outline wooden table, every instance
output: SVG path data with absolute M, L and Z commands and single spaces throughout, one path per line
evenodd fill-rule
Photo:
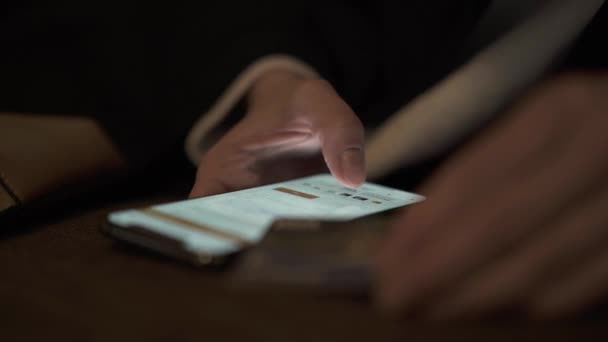
M 23 213 L 20 217 L 0 218 L 0 341 L 92 340 L 97 341 L 132 340 L 174 340 L 220 341 L 233 340 L 287 341 L 381 341 L 385 340 L 432 341 L 459 340 L 474 341 L 551 340 L 589 340 L 602 334 L 607 336 L 602 320 L 555 322 L 433 322 L 400 321 L 383 317 L 373 310 L 365 300 L 280 291 L 276 289 L 242 292 L 226 287 L 222 272 L 197 269 L 111 240 L 100 232 L 99 227 L 110 210 L 176 199 L 183 196 L 183 189 L 173 196 L 153 194 L 121 196 L 117 199 L 108 190 L 104 196 L 92 196 L 95 200 L 80 200 L 56 204 L 54 208 Z

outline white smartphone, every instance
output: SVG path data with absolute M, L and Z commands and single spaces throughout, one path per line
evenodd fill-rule
M 303 178 L 222 194 L 164 204 L 143 208 L 120 211 L 109 214 L 104 230 L 112 236 L 175 257 L 201 265 L 221 263 L 229 256 L 255 244 L 263 238 L 276 219 L 297 219 L 329 221 L 334 220 L 349 220 L 411 204 L 424 200 L 423 196 L 371 183 L 365 183 L 356 190 L 343 186 L 331 174 L 321 174 Z

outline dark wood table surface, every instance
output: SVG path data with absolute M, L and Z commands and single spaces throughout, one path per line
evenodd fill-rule
M 464 340 L 469 341 L 525 341 L 590 340 L 608 336 L 603 318 L 547 322 L 490 321 L 482 322 L 428 322 L 395 320 L 378 314 L 362 299 L 283 291 L 271 288 L 257 291 L 238 291 L 226 286 L 222 271 L 201 270 L 113 241 L 98 230 L 108 211 L 181 198 L 185 187 L 170 195 L 134 191 L 128 195 L 114 196 L 107 190 L 104 195 L 88 196 L 95 199 L 62 202 L 44 210 L 26 211 L 0 219 L 0 341 L 97 340 L 102 341 L 125 340 L 176 340 L 220 341 L 241 340 L 280 341 L 374 341 L 393 340 L 426 341 Z

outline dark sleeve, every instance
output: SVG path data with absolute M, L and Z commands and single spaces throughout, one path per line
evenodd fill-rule
M 167 153 L 182 152 L 183 139 L 193 122 L 207 109 L 239 72 L 259 57 L 275 53 L 290 54 L 309 64 L 336 85 L 346 98 L 361 100 L 362 88 L 374 75 L 374 24 L 367 19 L 364 6 L 359 6 L 356 1 L 285 1 L 269 0 L 247 1 L 199 1 L 143 2 L 106 0 L 84 1 L 67 0 L 49 3 L 32 1 L 0 5 L 0 43 L 4 50 L 0 57 L 0 111 L 11 111 L 88 115 L 95 117 L 134 165 L 143 165 Z

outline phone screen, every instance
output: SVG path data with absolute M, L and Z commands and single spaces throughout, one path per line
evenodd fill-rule
M 366 182 L 356 190 L 343 186 L 330 174 L 322 174 L 269 185 L 206 197 L 164 204 L 141 209 L 134 209 L 111 213 L 108 219 L 114 226 L 126 229 L 136 226 L 181 242 L 186 250 L 196 253 L 204 253 L 217 256 L 230 254 L 261 240 L 274 221 L 279 218 L 289 218 L 327 220 L 348 220 L 422 201 L 424 197 L 419 195 Z

